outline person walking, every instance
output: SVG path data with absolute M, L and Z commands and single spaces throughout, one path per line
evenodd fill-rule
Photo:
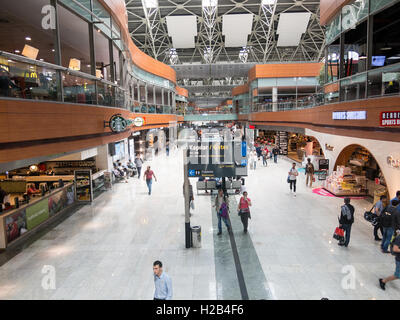
M 172 298 L 173 291 L 172 290 L 172 282 L 170 277 L 164 272 L 162 266 L 163 268 L 162 262 L 157 260 L 153 263 L 154 283 L 155 285 L 154 300 L 171 300 Z
M 220 220 L 223 220 L 227 228 L 228 232 L 230 232 L 230 225 L 228 219 L 229 212 L 229 208 L 227 203 L 227 199 L 224 194 L 222 189 L 219 189 L 215 201 L 215 205 L 218 221 L 218 231 L 217 235 L 221 235 L 222 233 L 222 221 Z
M 249 208 L 252 204 L 250 198 L 247 197 L 247 191 L 245 191 L 244 190 L 243 195 L 240 199 L 238 207 L 239 215 L 241 219 L 244 229 L 244 233 L 247 233 L 248 225 L 248 219 L 251 219 L 250 210 Z
M 134 158 L 135 165 L 137 169 L 138 175 L 138 179 L 140 179 L 141 171 L 143 163 L 143 161 L 140 156 L 141 155 L 137 154 L 135 160 Z
M 257 160 L 257 154 L 255 150 L 254 150 L 251 155 L 251 159 L 252 165 L 253 170 L 256 170 Z
M 296 197 L 296 182 L 298 174 L 298 172 L 296 168 L 296 163 L 293 162 L 292 165 L 292 167 L 288 173 L 289 175 L 288 180 L 289 178 L 290 187 L 290 191 L 292 194 L 292 188 L 293 190 L 294 197 Z
M 396 200 L 393 200 L 388 206 L 384 208 L 380 214 L 380 222 L 382 229 L 383 227 L 382 238 L 381 249 L 383 253 L 390 253 L 388 250 L 389 245 L 395 230 L 394 231 L 395 224 L 394 217 L 395 219 L 396 206 L 400 203 Z
M 148 194 L 151 195 L 152 187 L 152 181 L 153 175 L 156 182 L 157 180 L 157 179 L 154 173 L 151 169 L 149 165 L 144 173 L 144 180 L 146 180 L 146 182 L 148 189 Z
M 395 254 L 395 270 L 394 275 L 388 277 L 384 279 L 380 278 L 379 280 L 379 284 L 382 290 L 385 290 L 385 287 L 388 282 L 396 280 L 400 278 L 400 234 L 396 235 L 395 239 L 393 241 L 393 245 L 392 252 L 394 256 Z
M 310 188 L 312 188 L 312 185 L 314 177 L 315 170 L 310 158 L 308 158 L 307 161 L 307 163 L 305 167 L 306 181 L 306 186 L 308 186 L 308 183 L 310 179 Z
M 354 213 L 355 209 L 354 208 L 350 203 L 350 198 L 345 198 L 344 201 L 344 205 L 341 206 L 341 213 L 339 221 L 339 227 L 345 230 L 345 241 L 343 242 L 338 242 L 338 245 L 348 247 L 350 240 L 351 229 L 352 225 L 354 222 Z
M 266 146 L 262 151 L 262 153 L 263 165 L 265 166 L 269 165 L 267 163 L 268 150 Z
M 277 163 L 277 159 L 279 152 L 279 148 L 275 145 L 272 151 L 274 158 L 274 163 Z
M 373 208 L 374 209 L 374 213 L 378 216 L 376 217 L 380 217 L 385 207 L 387 197 L 385 196 L 387 195 L 382 195 L 381 197 L 380 195 L 380 200 L 376 202 Z M 374 230 L 373 230 L 375 241 L 379 241 L 383 240 L 378 236 L 378 230 L 380 230 L 382 235 L 383 235 L 383 230 L 380 219 L 378 219 L 378 223 L 374 226 Z

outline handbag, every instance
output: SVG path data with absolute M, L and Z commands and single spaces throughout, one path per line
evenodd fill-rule
M 336 227 L 335 232 L 334 230 L 333 238 L 339 241 L 343 241 L 344 239 L 344 229 L 340 228 L 341 227 Z
M 288 176 L 287 179 L 287 183 L 290 183 L 290 176 Z
M 193 211 L 195 208 L 194 202 L 192 199 L 190 202 L 190 207 Z

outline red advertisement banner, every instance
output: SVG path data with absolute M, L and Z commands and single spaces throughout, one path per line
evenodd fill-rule
M 385 112 L 381 112 L 380 117 L 380 126 L 388 127 L 389 126 L 400 126 L 400 111 L 389 111 Z

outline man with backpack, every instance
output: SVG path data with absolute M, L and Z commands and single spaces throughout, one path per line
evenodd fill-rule
M 338 245 L 348 247 L 349 241 L 350 241 L 351 227 L 354 222 L 354 213 L 355 209 L 354 208 L 350 203 L 350 198 L 345 198 L 344 201 L 345 204 L 341 207 L 341 213 L 339 221 L 339 227 L 345 230 L 345 242 L 338 242 Z
M 275 146 L 272 151 L 274 158 L 274 163 L 277 163 L 277 159 L 279 152 L 279 148 L 276 146 Z
M 386 199 L 387 199 L 386 195 L 382 195 L 381 197 L 380 195 L 380 200 L 376 202 L 377 203 L 373 206 L 374 212 L 377 217 L 380 217 L 385 207 Z M 380 230 L 382 235 L 383 235 L 383 229 L 381 223 L 380 218 L 378 218 L 376 225 L 374 227 L 374 233 L 375 241 L 379 241 L 381 240 L 378 235 L 378 230 Z
M 307 160 L 307 163 L 305 167 L 306 181 L 306 186 L 308 186 L 308 182 L 310 179 L 310 187 L 311 189 L 312 185 L 314 177 L 314 172 L 315 172 L 313 164 L 312 165 L 311 160 L 309 157 Z
M 228 230 L 229 233 L 231 227 L 230 227 L 228 219 L 229 213 L 229 208 L 227 204 L 227 198 L 226 198 L 222 189 L 218 189 L 218 194 L 215 200 L 215 207 L 217 215 L 218 221 L 218 231 L 217 235 L 221 235 L 222 233 L 222 224 L 221 220 L 223 220 Z
M 400 203 L 396 200 L 394 200 L 381 212 L 380 219 L 380 223 L 383 229 L 382 233 L 383 237 L 381 245 L 381 249 L 383 253 L 390 253 L 388 250 L 389 245 L 391 240 L 394 233 L 394 227 L 393 229 L 394 223 L 394 214 L 396 210 L 396 206 Z
M 384 279 L 380 278 L 379 280 L 379 284 L 382 290 L 385 290 L 385 287 L 388 282 L 395 280 L 400 278 L 400 234 L 394 237 L 390 244 L 391 249 L 391 253 L 395 256 L 395 262 L 396 266 L 395 270 L 394 275 L 388 277 Z

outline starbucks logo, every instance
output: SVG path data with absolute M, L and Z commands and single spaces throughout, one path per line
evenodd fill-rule
M 119 114 L 115 114 L 117 115 L 114 115 L 110 118 L 109 125 L 112 131 L 115 132 L 122 132 L 126 130 L 128 124 L 126 120 Z

